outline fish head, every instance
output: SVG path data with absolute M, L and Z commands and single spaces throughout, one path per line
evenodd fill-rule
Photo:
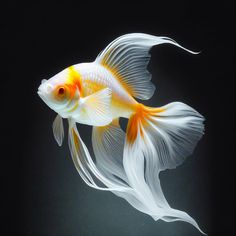
M 65 110 L 69 108 L 69 104 L 71 104 L 73 100 L 78 99 L 79 95 L 77 91 L 77 87 L 68 80 L 68 73 L 67 68 L 59 73 L 47 80 L 45 79 L 42 80 L 37 92 L 41 99 L 52 109 L 63 116 L 63 113 L 65 113 Z

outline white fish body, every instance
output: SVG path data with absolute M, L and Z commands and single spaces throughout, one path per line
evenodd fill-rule
M 72 66 L 81 76 L 84 90 L 84 96 L 88 96 L 98 91 L 102 88 L 110 88 L 112 96 L 111 101 L 111 112 L 112 120 L 120 117 L 129 118 L 134 111 L 134 107 L 137 103 L 135 99 L 128 93 L 122 85 L 108 69 L 101 65 L 95 62 L 90 63 L 82 63 Z

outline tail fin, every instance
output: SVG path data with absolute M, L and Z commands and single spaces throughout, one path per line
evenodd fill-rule
M 171 208 L 164 197 L 159 180 L 159 172 L 166 169 L 171 169 L 181 164 L 187 156 L 191 154 L 198 141 L 202 137 L 204 129 L 203 123 L 204 119 L 199 113 L 192 108 L 180 102 L 175 102 L 159 108 L 152 108 L 139 104 L 136 112 L 130 119 L 127 128 L 127 132 L 124 151 L 124 157 L 123 162 L 125 171 L 131 187 L 135 189 L 141 200 L 142 198 L 144 204 L 154 212 L 151 216 L 156 220 L 161 219 L 165 221 L 176 221 L 178 220 L 188 222 L 195 226 L 199 231 L 203 233 L 200 229 L 195 221 L 187 213 L 177 210 Z

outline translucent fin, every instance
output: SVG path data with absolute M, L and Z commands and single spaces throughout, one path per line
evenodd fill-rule
M 107 46 L 98 56 L 95 61 L 99 63 L 111 71 L 113 74 L 120 82 L 127 91 L 133 96 L 140 99 L 146 100 L 152 97 L 155 90 L 155 86 L 151 82 L 151 74 L 147 70 L 147 66 L 150 59 L 149 49 L 153 46 L 166 43 L 174 45 L 187 51 L 194 54 L 194 52 L 187 49 L 179 45 L 178 43 L 171 39 L 166 37 L 159 37 L 151 35 L 139 33 L 133 33 L 124 35 L 116 39 Z
M 129 186 L 128 179 L 124 170 L 123 163 L 123 152 L 124 148 L 125 134 L 123 130 L 121 129 L 117 118 L 110 124 L 106 126 L 102 127 L 93 127 L 92 141 L 94 152 L 96 159 L 96 165 L 103 175 L 107 177 L 111 181 L 121 184 L 125 186 Z M 136 191 L 135 192 L 131 187 L 129 191 L 111 191 L 116 195 L 124 199 L 128 202 L 135 208 L 142 212 L 149 214 L 153 214 L 152 210 L 148 209 L 140 198 Z
M 59 146 L 61 146 L 63 142 L 64 136 L 64 130 L 62 117 L 58 114 L 55 119 L 53 123 L 52 129 L 53 127 L 53 132 L 55 139 Z
M 111 89 L 107 88 L 105 88 L 93 94 L 83 98 L 80 98 L 79 103 L 79 109 L 78 116 L 80 117 L 76 117 L 76 120 L 79 120 L 80 123 L 86 124 L 94 126 L 103 126 L 109 124 L 112 120 L 111 107 L 110 109 L 111 101 Z
M 202 234 L 207 235 L 206 233 L 202 231 L 196 221 L 190 216 L 185 212 L 178 210 L 170 208 L 168 212 L 168 216 L 163 217 L 162 220 L 167 222 L 182 221 L 186 222 L 191 224 L 201 232 Z
M 149 215 L 153 217 L 155 220 L 160 219 L 165 215 L 165 209 L 170 208 L 163 194 L 160 183 L 159 179 L 157 166 L 155 163 L 156 154 L 154 145 L 148 141 L 144 142 L 142 138 L 139 130 L 138 129 L 137 137 L 131 145 L 129 142 L 127 137 L 124 150 L 124 155 L 123 160 L 124 168 L 128 178 L 130 186 L 136 191 L 139 198 L 149 211 Z M 128 128 L 127 132 L 131 131 Z M 154 163 L 156 165 L 151 165 Z
M 100 127 L 93 127 L 92 141 L 94 153 L 96 158 L 97 167 L 109 178 L 114 180 L 120 182 L 120 180 L 127 182 L 127 178 L 123 166 L 123 152 L 125 137 L 124 131 L 120 128 L 118 119 L 112 121 L 112 123 L 106 126 Z
M 190 107 L 182 103 L 173 103 L 160 108 L 151 108 L 141 105 L 137 108 L 137 112 L 130 119 L 127 128 L 127 133 L 124 150 L 124 168 L 127 175 L 130 186 L 136 191 L 143 203 L 149 209 L 153 211 L 151 215 L 155 220 L 174 221 L 178 220 L 187 222 L 193 225 L 203 233 L 198 226 L 195 220 L 190 217 L 187 213 L 177 210 L 171 208 L 165 198 L 161 188 L 159 177 L 159 172 L 164 169 L 169 168 L 173 168 L 181 163 L 185 157 L 191 153 L 195 145 L 202 135 L 203 131 L 203 117 Z
M 155 144 L 156 149 L 158 157 L 159 166 L 159 170 L 172 169 L 183 163 L 186 157 L 188 157 L 193 151 L 196 145 L 201 138 L 204 132 L 204 127 L 203 123 L 204 119 L 202 115 L 195 110 L 189 106 L 180 102 L 173 102 L 156 110 L 151 108 L 149 111 L 152 115 L 148 122 L 147 130 L 150 135 L 152 140 Z
M 114 183 L 104 176 L 97 168 L 90 155 L 88 150 L 86 146 L 83 142 L 77 130 L 76 124 L 73 121 L 69 120 L 69 133 L 68 138 L 69 146 L 72 158 L 75 166 L 77 170 L 81 177 L 88 186 L 101 190 L 113 191 L 130 191 L 130 187 L 125 187 L 119 184 Z M 96 182 L 98 181 L 108 187 L 99 186 Z

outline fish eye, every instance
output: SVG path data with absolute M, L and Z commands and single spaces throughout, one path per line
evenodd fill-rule
M 65 88 L 63 87 L 59 87 L 58 90 L 58 95 L 64 95 L 65 93 Z
M 64 100 L 67 96 L 67 91 L 65 86 L 58 86 L 55 91 L 55 95 L 54 95 L 56 99 L 56 100 L 60 101 Z

